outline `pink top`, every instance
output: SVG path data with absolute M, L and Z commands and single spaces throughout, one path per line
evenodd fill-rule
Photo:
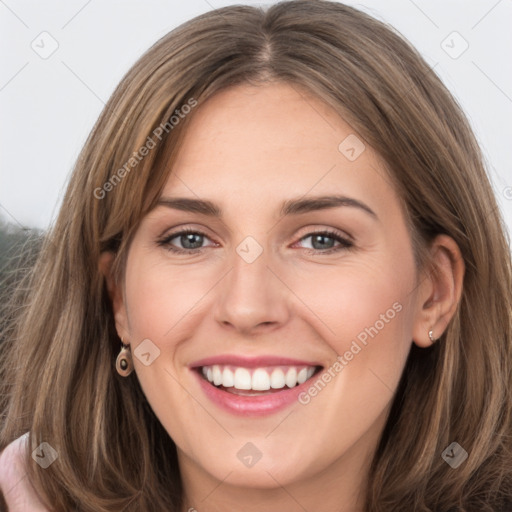
M 39 501 L 32 486 L 29 481 L 24 469 L 25 467 L 22 458 L 22 454 L 27 450 L 28 432 L 11 443 L 4 449 L 0 455 L 0 488 L 3 494 L 9 512 L 50 512 Z

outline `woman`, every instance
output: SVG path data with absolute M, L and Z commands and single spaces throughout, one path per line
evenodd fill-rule
M 237 6 L 215 10 L 189 21 L 158 41 L 130 70 L 110 99 L 80 155 L 60 212 L 29 282 L 23 285 L 6 334 L 11 345 L 4 355 L 5 417 L 2 433 L 1 486 L 11 510 L 26 510 L 15 500 L 33 499 L 30 510 L 133 511 L 399 511 L 511 511 L 511 261 L 504 228 L 475 139 L 460 108 L 417 52 L 386 26 L 355 9 L 325 1 L 296 0 L 261 9 Z

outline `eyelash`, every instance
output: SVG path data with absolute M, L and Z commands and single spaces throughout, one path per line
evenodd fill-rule
M 353 248 L 353 243 L 349 240 L 341 236 L 335 231 L 327 229 L 311 232 L 300 238 L 299 242 L 312 236 L 319 235 L 323 235 L 333 239 L 341 244 L 336 247 L 324 250 L 312 249 L 305 249 L 308 253 L 323 254 L 329 254 L 343 250 L 347 250 Z M 207 235 L 199 230 L 190 228 L 186 228 L 178 232 L 172 233 L 157 241 L 157 244 L 167 250 L 176 254 L 196 254 L 201 252 L 208 247 L 204 247 L 191 249 L 183 249 L 172 246 L 170 242 L 174 239 L 183 235 L 190 234 L 196 234 L 208 238 Z

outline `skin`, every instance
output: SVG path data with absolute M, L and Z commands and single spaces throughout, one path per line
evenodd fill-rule
M 224 211 L 221 219 L 159 205 L 143 219 L 129 249 L 123 284 L 115 284 L 109 271 L 113 256 L 105 252 L 99 265 L 108 282 L 119 336 L 134 349 L 146 338 L 159 348 L 160 355 L 147 367 L 134 357 L 135 371 L 150 405 L 177 446 L 185 493 L 184 511 L 279 511 L 354 512 L 363 510 L 366 475 L 412 343 L 428 347 L 430 328 L 438 339 L 453 316 L 460 297 L 464 267 L 457 244 L 448 236 L 439 236 L 430 249 L 437 273 L 423 273 L 415 266 L 410 238 L 401 205 L 380 157 L 368 146 L 353 162 L 338 150 L 339 143 L 355 131 L 318 99 L 291 85 L 275 83 L 257 87 L 242 85 L 221 92 L 197 108 L 162 196 L 209 199 Z M 244 417 L 225 411 L 206 398 L 188 365 L 202 358 L 222 354 L 286 356 L 320 363 L 326 369 L 348 350 L 358 334 L 374 324 L 397 302 L 402 308 L 307 405 L 296 403 L 276 413 L 258 417 Z M 375 212 L 376 218 L 359 208 L 343 206 L 279 218 L 281 203 L 286 199 L 337 194 L 360 200 Z M 187 240 L 176 236 L 163 247 L 157 241 L 187 226 L 206 234 L 196 242 L 202 252 L 175 255 L 167 247 L 186 247 Z M 248 235 L 255 239 L 264 252 L 249 264 L 235 250 Z M 263 455 L 252 468 L 245 467 L 236 454 L 247 442 L 253 443 Z M 349 249 L 332 237 L 320 242 L 310 234 L 329 229 L 354 243 Z M 339 251 L 324 253 L 335 246 Z

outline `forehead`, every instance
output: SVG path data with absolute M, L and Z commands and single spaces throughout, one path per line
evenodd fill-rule
M 382 199 L 383 194 L 394 195 L 383 161 L 377 155 L 332 108 L 310 93 L 293 85 L 282 83 L 274 83 L 260 86 L 242 85 L 226 89 L 199 106 L 189 124 L 162 195 L 193 195 L 204 197 L 215 195 L 220 200 L 243 198 L 250 195 L 261 198 L 281 200 L 286 196 L 304 195 L 310 192 L 316 194 L 339 193 L 363 196 L 370 201 Z

